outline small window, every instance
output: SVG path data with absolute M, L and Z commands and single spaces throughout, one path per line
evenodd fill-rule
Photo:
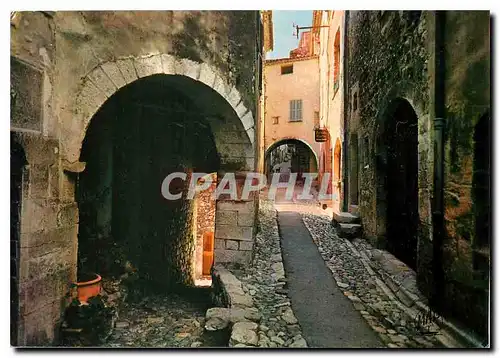
M 358 108 L 358 95 L 357 91 L 356 91 L 353 96 L 353 109 L 355 112 Z
M 281 74 L 283 75 L 288 74 L 292 74 L 293 72 L 293 63 L 292 65 L 288 65 L 284 66 L 281 67 Z
M 279 123 L 279 116 L 274 116 L 272 117 L 273 123 L 274 125 L 275 123 L 275 125 Z
M 290 103 L 290 121 L 301 121 L 302 119 L 302 100 L 291 100 Z

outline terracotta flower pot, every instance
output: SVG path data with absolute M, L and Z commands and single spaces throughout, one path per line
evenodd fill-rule
M 79 282 L 76 283 L 77 287 L 77 294 L 78 300 L 82 303 L 86 303 L 89 298 L 97 296 L 101 291 L 101 282 L 102 278 L 99 274 L 91 273 L 89 274 L 82 274 L 79 278 Z

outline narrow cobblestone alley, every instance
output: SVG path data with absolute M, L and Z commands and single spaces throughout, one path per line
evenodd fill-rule
M 382 347 L 381 341 L 353 307 L 349 299 L 336 286 L 331 274 L 314 244 L 308 231 L 302 222 L 300 214 L 296 212 L 286 211 L 278 211 L 278 219 L 283 250 L 283 259 L 288 281 L 289 293 L 292 302 L 292 306 L 301 325 L 306 339 L 311 346 L 325 348 L 373 348 Z
M 491 268 L 492 264 L 491 177 L 491 11 L 440 10 L 195 10 L 187 10 L 10 11 L 10 348 L 37 347 L 84 348 L 262 348 L 392 349 L 491 348 Z
M 275 203 L 279 222 L 284 264 L 292 306 L 304 331 L 304 336 L 311 346 L 324 347 L 355 347 L 422 348 L 461 347 L 461 344 L 439 329 L 433 319 L 426 321 L 423 314 L 408 308 L 401 302 L 409 298 L 393 295 L 383 282 L 389 274 L 385 271 L 393 269 L 392 275 L 399 281 L 390 284 L 397 286 L 404 282 L 404 286 L 420 299 L 426 301 L 416 286 L 415 272 L 386 251 L 373 249 L 365 240 L 357 238 L 352 241 L 338 236 L 332 224 L 328 210 L 322 210 L 314 200 L 306 203 Z M 371 268 L 372 263 L 367 255 L 380 266 Z

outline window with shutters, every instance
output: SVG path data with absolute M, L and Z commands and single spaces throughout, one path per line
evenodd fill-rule
M 291 100 L 290 103 L 290 116 L 289 120 L 292 121 L 302 121 L 302 100 Z

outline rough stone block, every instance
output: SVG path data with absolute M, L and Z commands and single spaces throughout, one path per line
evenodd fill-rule
M 231 90 L 229 93 L 226 98 L 226 99 L 233 108 L 236 108 L 238 104 L 241 100 L 241 96 L 237 89 L 234 87 L 233 86 Z
M 229 93 L 231 89 L 231 87 L 227 85 L 227 84 L 220 76 L 216 76 L 215 83 L 214 81 L 213 89 L 217 92 L 223 97 L 226 98 Z
M 224 308 L 214 307 L 216 308 L 211 308 L 207 310 L 205 320 L 206 318 L 205 329 L 208 331 L 216 331 L 224 329 L 229 325 L 230 319 L 230 309 Z
M 225 247 L 225 240 L 223 239 L 215 239 L 215 248 L 218 249 L 224 249 Z
M 58 140 L 54 139 L 50 139 L 39 135 L 34 135 L 31 133 L 26 133 L 20 132 L 16 134 L 19 138 L 22 143 L 25 149 L 28 163 L 30 166 L 34 164 L 41 165 L 51 165 L 57 162 L 58 155 L 59 149 L 59 145 Z
M 247 144 L 248 146 L 249 140 L 248 135 L 246 131 L 242 130 L 234 129 L 236 130 L 228 130 L 228 128 L 224 128 L 224 130 L 218 131 L 217 134 L 217 139 L 215 139 L 221 142 L 217 144 L 219 145 L 236 144 Z
M 237 226 L 237 212 L 233 211 L 217 210 L 216 213 L 216 225 L 226 225 Z
M 179 67 L 181 68 L 177 71 L 182 73 L 182 74 L 195 80 L 199 80 L 198 79 L 200 75 L 200 64 L 191 60 L 187 59 L 182 59 L 180 62 Z
M 107 62 L 101 65 L 102 69 L 115 86 L 118 89 L 126 85 L 127 83 L 118 66 L 115 62 Z
M 228 292 L 230 297 L 230 303 L 231 307 L 237 307 L 235 308 L 242 307 L 247 308 L 253 307 L 253 302 L 252 297 L 246 294 L 242 294 L 234 292 Z
M 139 78 L 150 76 L 156 74 L 163 73 L 163 67 L 160 55 L 153 55 L 146 57 L 138 58 L 134 59 L 134 65 L 136 69 Z
M 133 59 L 129 58 L 125 59 L 120 59 L 116 61 L 116 64 L 120 71 L 126 83 L 131 83 L 138 79 L 137 73 L 135 68 L 134 66 Z
M 61 174 L 62 177 L 61 180 L 60 195 L 60 199 L 65 200 L 69 200 L 73 201 L 74 199 L 75 187 L 75 180 L 68 175 L 69 174 Z
M 232 239 L 239 238 L 241 235 L 241 228 L 231 225 L 216 225 L 215 232 L 215 237 L 218 239 Z
M 244 321 L 240 323 L 237 323 L 233 326 L 229 344 L 231 346 L 235 346 L 240 344 L 244 346 L 250 345 L 251 346 L 256 346 L 258 343 L 258 337 L 256 332 L 245 325 L 243 325 Z
M 251 251 L 253 248 L 253 242 L 251 241 L 240 241 L 239 244 L 239 250 L 247 251 Z
M 361 235 L 362 227 L 362 225 L 358 224 L 346 224 L 340 223 L 338 227 L 339 236 L 346 238 L 352 238 L 357 237 Z
M 60 301 L 69 291 L 73 279 L 70 268 L 66 268 L 52 273 L 47 276 L 21 283 L 20 288 L 20 311 L 21 315 L 26 315 L 36 311 L 41 310 L 43 306 L 55 301 Z
M 244 104 L 241 100 L 235 108 L 235 111 L 238 117 L 241 118 L 249 111 Z
M 105 102 L 107 98 L 104 92 L 103 92 L 95 85 L 90 81 L 86 81 L 77 99 L 76 104 L 77 111 L 82 114 L 84 119 L 89 120 L 93 114 L 97 112 L 101 105 Z
M 253 227 L 241 227 L 242 233 L 242 237 L 241 235 L 242 240 L 251 241 L 253 241 Z
M 343 223 L 350 224 L 359 223 L 360 219 L 359 217 L 351 214 L 352 213 L 346 212 L 339 212 L 333 211 L 333 218 L 334 222 L 339 223 Z
M 57 227 L 57 223 L 58 205 L 56 201 L 40 199 L 28 199 L 23 201 L 22 210 L 21 230 L 19 231 L 22 233 L 31 233 L 40 231 L 42 229 L 51 229 Z
M 220 161 L 221 165 L 221 169 L 231 170 L 235 170 L 235 169 L 243 171 L 253 171 L 255 168 L 255 159 L 253 158 L 243 157 L 223 156 Z
M 59 181 L 61 172 L 59 170 L 59 166 L 55 164 L 49 167 L 49 197 L 52 198 L 58 198 L 60 195 L 60 185 Z
M 243 213 L 255 214 L 255 209 L 254 205 L 255 205 L 253 201 L 218 201 L 216 205 L 217 205 L 217 210 L 224 210 L 228 211 L 233 210 L 238 212 L 238 214 Z
M 239 292 L 243 294 L 241 283 L 232 273 L 223 266 L 221 265 L 216 265 L 214 269 L 214 274 L 215 276 L 224 286 L 225 287 L 231 291 L 235 291 Z
M 241 121 L 246 132 L 247 129 L 254 127 L 254 120 L 253 115 L 251 111 L 248 111 L 242 118 L 241 116 Z
M 231 240 L 226 240 L 226 244 L 225 248 L 231 250 L 238 250 L 239 247 L 238 242 L 239 241 Z
M 202 63 L 200 67 L 200 71 L 199 80 L 208 86 L 212 88 L 213 88 L 216 76 L 216 73 L 211 69 L 209 65 Z
M 214 261 L 217 263 L 233 263 L 246 264 L 251 261 L 251 252 L 249 251 L 230 250 L 224 249 L 225 250 L 219 249 L 214 249 Z
M 59 249 L 68 249 L 77 242 L 78 225 L 71 227 L 60 228 L 49 230 L 42 230 L 38 232 L 21 234 L 21 239 L 20 241 L 22 258 L 27 262 L 31 259 L 43 256 Z
M 19 339 L 18 344 L 22 346 L 47 346 L 52 344 L 55 337 L 55 332 L 57 332 L 57 325 L 61 316 L 61 304 L 60 300 L 55 300 L 52 302 L 47 302 L 38 310 L 33 311 L 29 314 L 23 315 L 19 318 Z
M 72 227 L 78 223 L 78 207 L 77 203 L 70 203 L 66 204 L 62 204 L 59 209 L 57 217 L 57 221 L 58 227 Z
M 248 138 L 253 145 L 255 142 L 255 131 L 254 127 L 247 129 L 246 131 Z
M 168 74 L 176 74 L 176 68 L 177 64 L 176 63 L 177 61 L 175 57 L 171 55 L 167 54 L 162 54 L 161 53 L 160 58 L 162 65 L 163 73 Z
M 30 174 L 29 197 L 32 198 L 38 198 L 40 199 L 49 197 L 49 167 L 46 165 L 30 165 Z
M 285 310 L 285 311 L 282 316 L 283 320 L 288 324 L 297 324 L 298 322 L 291 308 L 289 307 L 288 306 Z
M 109 98 L 117 91 L 117 87 L 114 84 L 106 74 L 101 67 L 97 67 L 87 76 L 95 85 L 98 88 Z
M 237 218 L 238 218 L 237 223 L 238 226 L 253 226 L 254 224 L 255 215 L 246 213 L 238 213 Z

